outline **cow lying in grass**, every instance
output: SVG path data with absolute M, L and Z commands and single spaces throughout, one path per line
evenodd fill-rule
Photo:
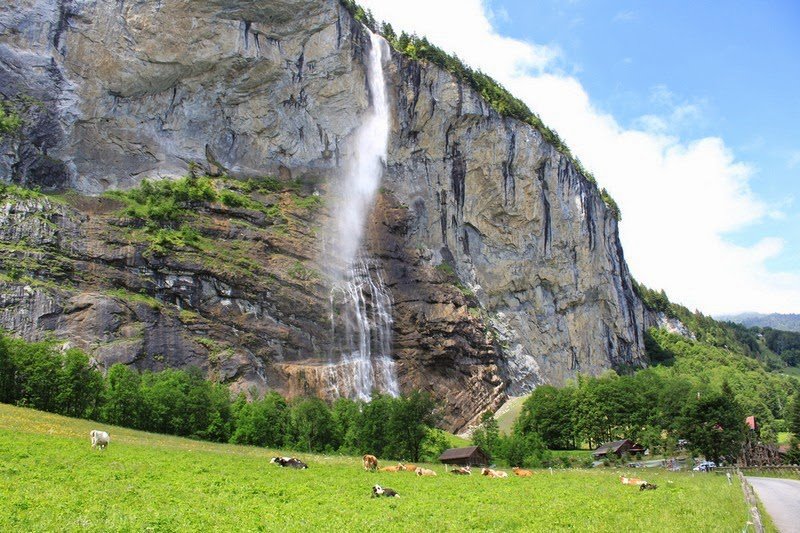
M 459 468 L 450 471 L 451 474 L 458 475 L 471 475 L 471 468 L 470 466 L 467 466 Z
M 417 467 L 419 468 L 416 468 L 415 472 L 417 476 L 437 476 L 436 472 L 432 470 L 423 468 L 421 467 Z
M 520 467 L 513 467 L 512 470 L 515 475 L 519 477 L 531 477 L 533 476 L 533 472 L 529 470 L 518 468 Z
M 641 484 L 640 485 L 640 491 L 649 490 L 656 490 L 658 485 L 645 482 Z
M 298 469 L 307 469 L 308 465 L 300 460 L 296 458 L 292 457 L 275 457 L 269 461 L 281 467 L 286 467 Z
M 379 472 L 388 472 L 392 473 L 404 471 L 403 470 L 400 466 L 386 466 L 388 467 L 383 467 L 379 469 Z
M 378 466 L 378 462 L 377 458 L 373 455 L 365 454 L 362 459 L 363 459 L 363 466 L 366 471 L 373 471 L 377 470 Z
M 105 449 L 110 442 L 110 437 L 108 433 L 104 431 L 96 430 L 90 431 L 91 443 L 92 448 Z
M 418 467 L 416 465 L 410 464 L 399 463 L 398 467 L 402 470 L 403 470 L 407 472 L 415 472 Z
M 381 496 L 398 498 L 400 496 L 397 492 L 390 488 L 384 488 L 379 485 L 375 485 L 372 489 L 372 498 Z
M 487 468 L 483 468 L 481 472 L 482 475 L 495 478 L 507 478 L 508 476 L 507 472 L 503 471 L 499 471 Z
M 647 483 L 646 481 L 638 478 L 628 478 L 630 477 L 621 476 L 620 479 L 622 484 L 627 485 L 634 485 L 639 486 Z

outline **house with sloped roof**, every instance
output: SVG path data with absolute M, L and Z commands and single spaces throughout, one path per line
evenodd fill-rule
M 470 447 L 452 448 L 445 451 L 439 457 L 440 462 L 446 464 L 464 466 L 487 466 L 490 462 L 488 455 L 478 446 L 468 446 Z
M 628 439 L 624 439 L 607 443 L 606 443 L 597 448 L 593 453 L 593 456 L 597 459 L 601 459 L 611 455 L 616 455 L 620 457 L 625 454 L 635 455 L 644 453 L 645 449 L 644 447 Z

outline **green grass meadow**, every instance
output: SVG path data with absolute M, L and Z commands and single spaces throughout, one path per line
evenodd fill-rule
M 268 461 L 276 453 L 260 448 L 208 443 L 118 428 L 0 404 L 0 532 L 92 529 L 96 531 L 561 531 L 741 531 L 749 518 L 739 485 L 728 486 L 724 476 L 667 473 L 653 470 L 538 470 L 532 478 L 491 479 L 475 475 L 468 477 L 445 474 L 441 465 L 430 466 L 440 474 L 434 478 L 419 478 L 410 473 L 365 473 L 358 458 L 295 454 L 311 465 L 308 470 L 281 469 Z M 621 485 L 618 478 L 624 474 L 642 476 L 659 486 L 658 490 L 641 492 L 635 487 Z M 106 451 L 91 450 L 88 433 L 95 428 L 109 430 L 112 442 Z M 396 489 L 402 498 L 370 499 L 371 487 L 375 482 Z

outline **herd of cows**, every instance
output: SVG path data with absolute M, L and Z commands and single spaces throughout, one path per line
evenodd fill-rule
M 364 469 L 368 471 L 389 472 L 413 472 L 420 476 L 436 476 L 437 474 L 432 470 L 415 466 L 417 465 L 400 463 L 396 466 L 388 466 L 379 468 L 378 461 L 375 456 L 367 454 L 362 457 Z M 504 478 L 508 477 L 508 472 L 487 468 L 481 468 L 481 475 L 497 478 Z M 471 475 L 472 473 L 470 465 L 449 470 L 449 473 L 456 475 Z M 512 471 L 517 477 L 531 477 L 534 472 L 513 466 Z
M 395 473 L 400 472 L 412 472 L 419 476 L 437 476 L 436 471 L 411 464 L 400 463 L 396 465 L 379 468 L 378 459 L 373 455 L 367 454 L 362 457 L 363 466 L 366 471 Z M 296 457 L 273 457 L 269 462 L 285 468 L 308 469 L 308 465 Z M 91 430 L 90 435 L 92 448 L 105 449 L 110 442 L 110 437 L 107 432 L 99 430 Z M 621 477 L 621 483 L 629 485 L 637 485 L 642 490 L 654 490 L 658 486 L 637 478 Z M 372 489 L 372 497 L 396 497 L 400 496 L 395 490 L 375 484 Z M 481 475 L 496 478 L 508 478 L 508 472 L 486 468 L 481 468 Z M 472 475 L 471 466 L 463 466 L 448 471 L 454 475 Z M 519 477 L 533 477 L 533 471 L 512 467 L 513 474 Z
M 435 471 L 410 464 L 399 463 L 398 465 L 379 468 L 378 460 L 375 456 L 367 454 L 362 457 L 363 462 L 363 466 L 366 471 L 389 472 L 413 472 L 418 476 L 437 476 Z M 392 489 L 374 485 L 372 497 L 388 496 L 386 497 L 399 497 L 398 493 Z M 481 468 L 481 475 L 494 478 L 508 478 L 508 473 L 504 471 L 487 468 Z M 449 473 L 456 475 L 472 475 L 471 466 L 464 466 L 449 470 Z M 519 477 L 530 477 L 534 475 L 532 471 L 516 467 L 512 467 L 512 472 Z

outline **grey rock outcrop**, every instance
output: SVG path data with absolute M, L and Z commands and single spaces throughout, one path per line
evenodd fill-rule
M 617 233 L 617 222 L 594 185 L 530 125 L 498 116 L 475 92 L 438 67 L 393 53 L 385 68 L 394 112 L 381 206 L 370 219 L 370 252 L 382 261 L 395 304 L 395 352 L 403 388 L 426 387 L 441 398 L 455 393 L 453 427 L 462 427 L 484 409 L 497 406 L 506 392 L 521 393 L 543 382 L 562 383 L 579 372 L 594 374 L 611 367 L 644 365 L 644 309 L 633 288 Z M 351 149 L 350 139 L 369 101 L 364 69 L 367 32 L 336 0 L 165 0 L 160 2 L 95 0 L 22 0 L 0 9 L 0 94 L 26 103 L 24 131 L 1 142 L 0 180 L 91 194 L 135 185 L 145 177 L 182 175 L 195 162 L 236 175 L 271 174 L 297 179 L 330 195 Z M 241 384 L 287 382 L 309 369 L 288 361 L 281 368 L 275 350 L 233 350 L 246 372 L 229 371 L 228 378 Z M 14 287 L 3 298 L 30 298 L 29 308 L 51 316 L 66 313 L 67 304 Z M 204 350 L 174 342 L 157 348 L 181 354 L 173 364 L 186 364 L 203 359 Z M 312 337 L 325 329 L 323 312 L 290 319 L 285 319 Z M 1 324 L 29 337 L 40 327 L 35 316 L 27 319 L 0 314 Z M 129 318 L 109 302 L 90 319 L 116 324 Z M 438 277 L 434 266 L 444 264 L 454 271 L 465 296 Z M 279 344 L 279 330 L 259 328 L 262 342 Z M 313 350 L 316 341 L 294 341 L 294 350 Z M 256 298 L 265 309 L 279 292 Z M 152 353 L 138 345 L 130 352 L 140 358 Z M 172 285 L 184 283 L 179 272 L 173 272 Z M 10 234 L 2 237 L 9 243 L 22 237 Z M 284 324 L 281 309 L 271 319 Z M 122 254 L 120 265 L 138 255 Z M 78 237 L 69 246 L 86 248 Z M 13 223 L 0 226 L 13 233 Z

